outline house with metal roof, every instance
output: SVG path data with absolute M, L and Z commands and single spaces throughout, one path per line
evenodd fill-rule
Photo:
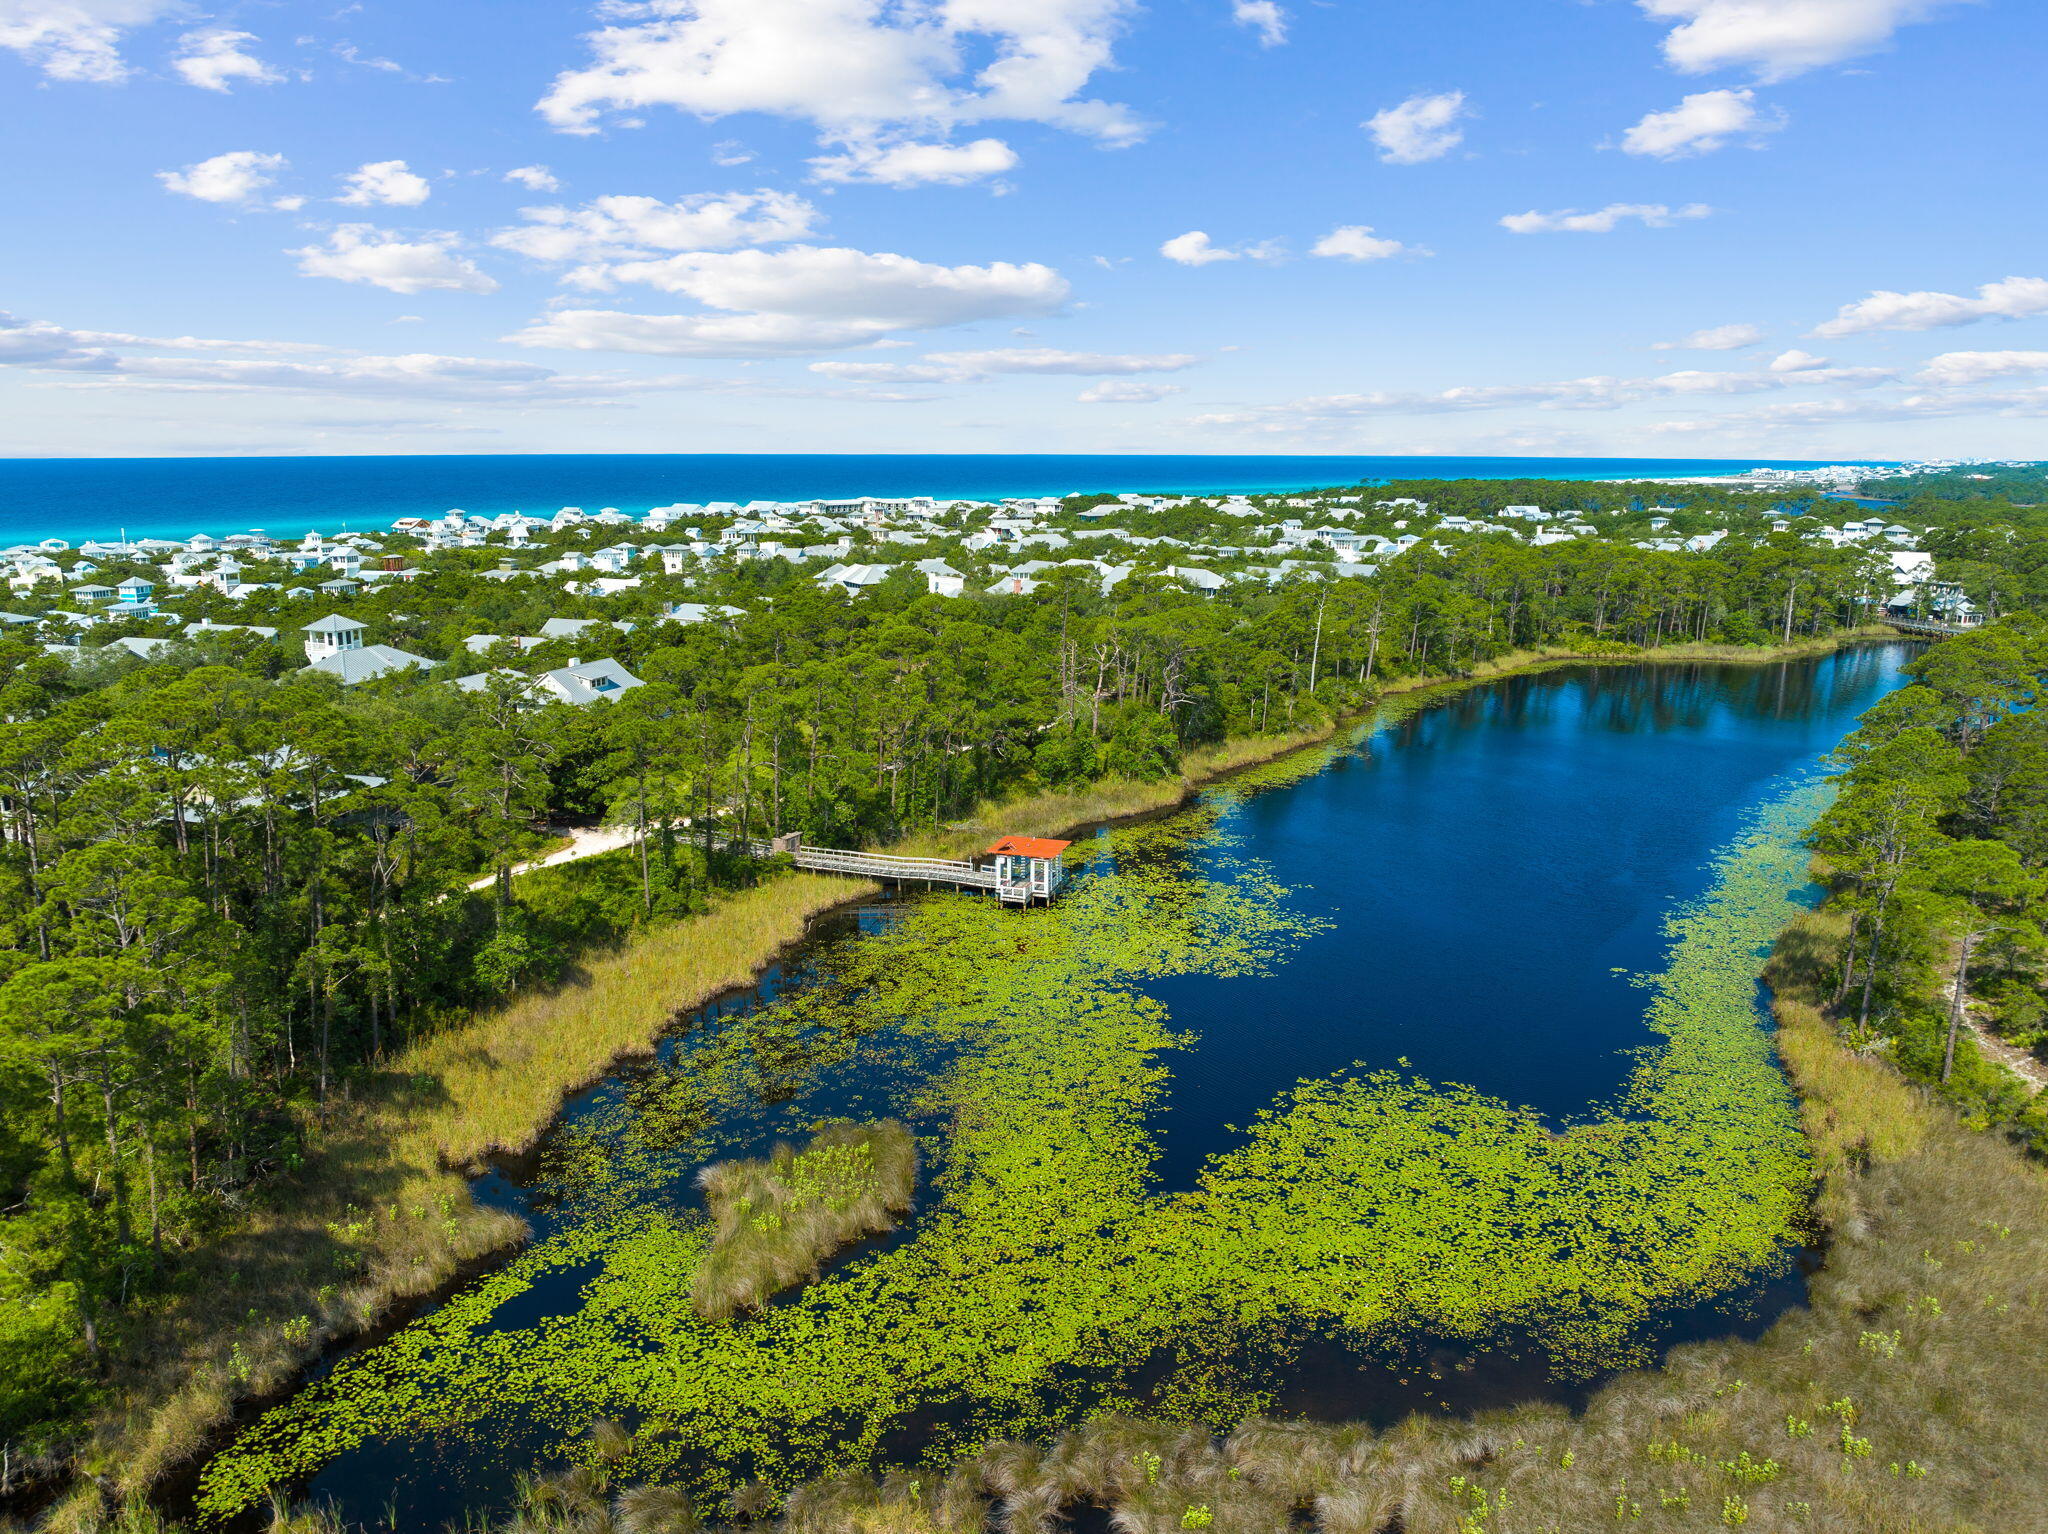
M 744 616 L 744 610 L 726 605 L 680 602 L 672 602 L 661 615 L 668 621 L 680 624 L 692 624 L 708 621 L 714 618 L 736 618 Z
M 964 589 L 964 575 L 941 558 L 929 558 L 915 563 L 912 568 L 926 579 L 928 594 L 952 597 L 962 596 Z
M 539 687 L 564 702 L 580 706 L 596 701 L 617 699 L 627 691 L 645 684 L 612 658 L 602 658 L 544 672 L 535 681 Z
M 345 687 L 404 670 L 432 668 L 433 661 L 383 644 L 365 645 L 362 640 L 367 626 L 353 619 L 332 614 L 301 630 L 306 636 L 304 647 L 310 663 L 302 669 L 336 676 Z
M 817 585 L 827 588 L 836 587 L 853 593 L 882 583 L 895 571 L 893 566 L 873 564 L 841 565 L 835 564 L 815 576 Z
M 153 659 L 172 642 L 169 638 L 150 636 L 125 636 L 111 641 L 105 648 L 109 651 L 120 650 L 145 660 Z
M 574 661 L 569 665 L 529 677 L 506 668 L 456 678 L 452 684 L 465 692 L 486 691 L 494 677 L 504 678 L 522 689 L 535 706 L 557 701 L 581 707 L 594 702 L 615 699 L 645 684 L 616 661 L 606 658 L 586 662 Z
M 187 623 L 182 631 L 182 637 L 189 638 L 210 633 L 252 633 L 264 639 L 274 639 L 279 631 L 274 627 L 255 625 L 238 625 L 217 623 L 210 620 L 201 619 Z
M 343 686 L 351 686 L 401 671 L 430 668 L 434 663 L 428 659 L 381 643 L 334 651 L 300 669 L 335 675 Z

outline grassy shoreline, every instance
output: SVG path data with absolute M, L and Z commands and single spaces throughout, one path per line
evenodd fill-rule
M 731 895 L 709 914 L 647 929 L 618 952 L 593 957 L 572 983 L 525 997 L 413 1045 L 351 1094 L 293 1179 L 207 1252 L 192 1258 L 189 1299 L 160 1318 L 94 1429 L 76 1467 L 86 1472 L 49 1520 L 59 1530 L 92 1528 L 107 1501 L 144 1495 L 219 1437 L 241 1404 L 275 1394 L 327 1348 L 359 1335 L 526 1238 L 522 1221 L 473 1204 L 465 1177 L 491 1156 L 528 1150 L 553 1122 L 566 1098 L 650 1047 L 677 1014 L 752 980 L 823 913 L 876 891 L 867 881 L 789 875 Z M 1177 776 L 1154 783 L 1109 782 L 982 807 L 967 823 L 897 842 L 895 851 L 956 856 L 998 834 L 1084 827 L 1172 809 L 1220 778 L 1332 739 L 1358 716 L 1318 729 L 1232 741 L 1188 751 Z M 1688 644 L 1650 650 L 1559 648 L 1512 653 L 1456 676 L 1401 678 L 1381 688 L 1381 698 L 1576 663 L 1769 662 L 1796 659 L 1891 635 L 1869 627 L 1774 649 Z

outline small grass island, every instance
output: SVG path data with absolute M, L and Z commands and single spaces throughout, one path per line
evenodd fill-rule
M 817 1278 L 827 1257 L 851 1242 L 896 1228 L 897 1218 L 912 1208 L 918 1169 L 916 1139 L 904 1124 L 894 1119 L 865 1123 L 839 1121 L 822 1124 L 803 1150 L 779 1143 L 767 1157 L 718 1162 L 704 1168 L 698 1179 L 714 1224 L 714 1239 L 693 1281 L 693 1303 L 706 1320 L 725 1319 L 744 1309 L 758 1309 L 773 1293 Z

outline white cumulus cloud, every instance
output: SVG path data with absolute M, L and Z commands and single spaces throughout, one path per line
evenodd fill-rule
M 854 321 L 827 321 L 792 315 L 761 314 L 706 314 L 646 315 L 613 310 L 564 309 L 554 311 L 504 339 L 523 346 L 568 350 L 598 350 L 651 355 L 733 359 L 771 358 L 811 354 L 863 345 L 880 333 L 876 327 Z
M 1642 10 L 1655 20 L 1677 22 L 1662 44 L 1667 62 L 1682 72 L 1701 73 L 1723 68 L 1747 67 L 1765 80 L 1777 80 L 1868 53 L 1886 44 L 1899 26 L 1929 17 L 1944 0 L 1637 0 Z
M 1049 348 L 1012 348 L 977 351 L 930 353 L 924 361 L 981 373 L 1008 373 L 1079 375 L 1131 374 L 1180 371 L 1203 361 L 1197 354 L 1111 354 L 1078 352 Z
M 1288 21 L 1287 13 L 1273 0 L 1233 0 L 1232 17 L 1237 23 L 1251 28 L 1258 34 L 1261 45 L 1265 47 L 1279 46 L 1286 41 Z
M 660 260 L 621 263 L 609 269 L 609 277 L 691 297 L 711 307 L 861 321 L 885 328 L 931 328 L 1016 314 L 1053 312 L 1066 301 L 1068 286 L 1055 270 L 1038 263 L 943 266 L 895 254 L 799 245 L 777 251 L 691 252 Z
M 12 50 L 51 79 L 75 82 L 114 83 L 127 78 L 131 71 L 119 48 L 127 32 L 184 10 L 181 0 L 0 0 L 0 46 Z
M 245 45 L 258 41 L 253 34 L 226 28 L 209 28 L 187 33 L 181 38 L 171 66 L 190 85 L 225 94 L 236 80 L 259 84 L 278 83 L 283 77 L 247 50 Z
M 1442 157 L 1463 141 L 1463 131 L 1455 125 L 1467 114 L 1465 93 L 1457 91 L 1415 95 L 1395 106 L 1378 111 L 1364 126 L 1379 146 L 1381 160 L 1394 164 L 1416 164 Z
M 600 379 L 568 380 L 546 367 L 520 362 L 414 354 L 399 356 L 350 356 L 314 362 L 283 360 L 292 353 L 323 353 L 330 348 L 289 342 L 156 337 L 74 329 L 0 313 L 0 364 L 82 375 L 103 383 L 186 390 L 243 391 L 263 389 L 336 394 L 382 394 L 486 400 L 619 393 L 620 387 Z M 214 354 L 197 356 L 134 356 L 134 351 Z
M 1310 249 L 1310 254 L 1319 257 L 1344 259 L 1356 262 L 1376 261 L 1403 254 L 1425 255 L 1427 251 L 1407 245 L 1400 241 L 1375 235 L 1369 226 L 1353 225 L 1338 227 L 1318 240 Z
M 954 383 L 971 381 L 982 376 L 939 365 L 847 362 L 843 361 L 822 361 L 808 364 L 810 371 L 835 379 L 858 382 Z
M 645 316 L 607 310 L 559 310 L 509 338 L 518 344 L 703 356 L 758 357 L 814 353 L 873 343 L 899 331 L 935 329 L 992 318 L 1056 312 L 1067 300 L 1069 285 L 1054 269 L 1037 263 L 944 266 L 895 254 L 799 245 L 776 251 L 690 252 L 663 259 L 617 263 L 592 274 L 593 283 L 635 283 L 691 299 L 715 313 Z
M 218 204 L 238 204 L 252 201 L 257 193 L 273 184 L 278 174 L 289 165 L 284 155 L 243 150 L 223 153 L 175 171 L 157 172 L 159 182 L 171 192 Z
M 359 206 L 418 206 L 428 199 L 432 190 L 428 181 L 410 170 L 405 160 L 394 160 L 366 163 L 344 178 L 344 191 L 336 200 L 342 203 Z
M 1181 264 L 1197 266 L 1240 258 L 1237 251 L 1214 246 L 1207 232 L 1196 230 L 1168 239 L 1159 248 L 1160 254 Z
M 764 188 L 752 192 L 700 193 L 665 202 L 653 197 L 616 195 L 596 198 L 578 207 L 546 206 L 521 209 L 526 223 L 491 235 L 491 244 L 547 262 L 599 262 L 643 258 L 664 252 L 717 250 L 801 239 L 811 234 L 819 217 L 817 209 L 800 196 Z
M 1698 330 L 1679 340 L 1653 343 L 1653 350 L 1698 350 L 1719 351 L 1740 349 L 1757 343 L 1766 337 L 1762 327 L 1748 323 L 1732 323 Z
M 404 295 L 439 289 L 486 294 L 497 290 L 498 283 L 455 250 L 452 236 L 432 235 L 412 240 L 365 224 L 342 225 L 330 232 L 327 245 L 302 248 L 287 252 L 298 257 L 301 274 L 372 285 Z
M 259 340 L 251 341 L 190 337 L 151 337 L 131 333 L 79 330 L 42 321 L 30 321 L 0 310 L 0 363 L 96 371 L 110 370 L 119 364 L 108 349 L 118 347 L 157 351 L 192 351 L 262 355 L 323 352 L 329 348 L 309 344 Z
M 187 393 L 312 395 L 345 398 L 396 398 L 517 407 L 545 404 L 579 407 L 610 407 L 644 394 L 681 391 L 753 396 L 828 397 L 884 402 L 916 398 L 910 395 L 778 385 L 751 380 L 684 375 L 565 374 L 536 363 L 421 353 L 393 355 L 344 355 L 317 361 L 290 361 L 279 354 L 332 350 L 288 342 L 156 338 L 72 329 L 0 313 L 0 365 L 55 374 L 57 387 Z M 131 350 L 248 354 L 244 356 L 135 356 Z
M 532 191 L 545 193 L 559 191 L 562 185 L 546 166 L 537 164 L 514 168 L 505 172 L 502 178 L 505 182 L 520 185 Z
M 1179 385 L 1137 382 L 1133 380 L 1109 379 L 1090 386 L 1076 397 L 1079 403 L 1144 403 L 1155 402 L 1186 391 Z
M 1240 253 L 1234 250 L 1214 246 L 1207 232 L 1196 230 L 1168 239 L 1159 248 L 1160 254 L 1181 264 L 1199 266 L 1215 262 L 1239 259 Z
M 971 382 L 998 375 L 1106 376 L 1179 371 L 1199 364 L 1203 359 L 1197 354 L 1112 354 L 1076 352 L 1050 348 L 1012 348 L 930 353 L 919 362 L 902 364 L 829 361 L 811 363 L 808 370 L 833 378 L 873 382 Z
M 1126 107 L 1083 95 L 1091 79 L 1113 63 L 1113 44 L 1136 0 L 951 0 L 945 4 L 909 6 L 889 0 L 611 0 L 599 13 L 611 23 L 588 35 L 590 63 L 560 74 L 538 108 L 552 125 L 569 132 L 596 132 L 608 113 L 628 114 L 664 105 L 708 119 L 755 111 L 811 122 L 828 144 L 855 143 L 889 132 L 943 133 L 959 125 L 1007 120 L 1045 123 L 1119 145 L 1140 138 L 1144 127 Z
M 862 141 L 848 144 L 842 153 L 813 158 L 810 162 L 816 180 L 832 182 L 870 182 L 901 188 L 927 184 L 959 185 L 1001 174 L 1015 167 L 1019 157 L 1004 141 L 986 136 L 965 144 Z
M 1777 131 L 1786 124 L 1782 113 L 1759 112 L 1752 89 L 1723 89 L 1687 95 L 1676 108 L 1648 114 L 1624 133 L 1620 147 L 1628 154 L 1672 160 L 1718 150 L 1736 135 L 1754 135 Z
M 1159 254 L 1180 264 L 1194 266 L 1249 258 L 1260 261 L 1278 261 L 1285 253 L 1279 241 L 1266 241 L 1234 247 L 1215 246 L 1207 232 L 1196 230 L 1166 240 L 1159 248 Z
M 1882 289 L 1859 301 L 1843 306 L 1834 318 L 1814 328 L 1813 336 L 1831 338 L 1879 330 L 1918 331 L 1973 323 L 1988 319 L 2019 319 L 2048 313 L 2048 278 L 2011 277 L 1979 286 L 1976 298 L 1938 291 L 1901 292 Z
M 1940 354 L 1923 365 L 1919 377 L 1924 382 L 1944 386 L 1966 386 L 1995 378 L 2027 375 L 2048 371 L 2048 351 L 2003 350 L 1999 351 L 1960 351 Z
M 1769 371 L 1780 374 L 1808 372 L 1828 368 L 1829 360 L 1797 348 L 1793 348 L 1781 353 L 1770 362 Z
M 1502 227 L 1519 234 L 1553 232 L 1610 233 L 1626 221 L 1639 221 L 1648 227 L 1666 227 L 1678 221 L 1701 218 L 1709 215 L 1713 209 L 1703 204 L 1690 204 L 1675 209 L 1663 204 L 1638 204 L 1614 203 L 1594 211 L 1563 210 L 1552 212 L 1531 211 L 1504 216 L 1499 221 Z

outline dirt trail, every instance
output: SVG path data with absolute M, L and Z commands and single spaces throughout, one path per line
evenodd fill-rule
M 2019 1078 L 2036 1092 L 2048 1088 L 2048 1067 L 2031 1053 L 2002 1040 L 1977 1016 L 1975 1003 L 1965 998 L 1962 1013 L 1963 1023 L 1974 1038 L 1981 1053 Z M 1953 1007 L 1956 993 L 1955 957 L 1951 954 L 1948 982 L 1941 989 L 1942 1001 Z
M 2000 1039 L 1966 1007 L 1964 1017 L 1965 1023 L 1975 1038 L 1982 1053 L 2025 1081 L 2036 1091 L 2048 1088 L 2048 1068 L 2030 1052 L 2024 1051 Z

